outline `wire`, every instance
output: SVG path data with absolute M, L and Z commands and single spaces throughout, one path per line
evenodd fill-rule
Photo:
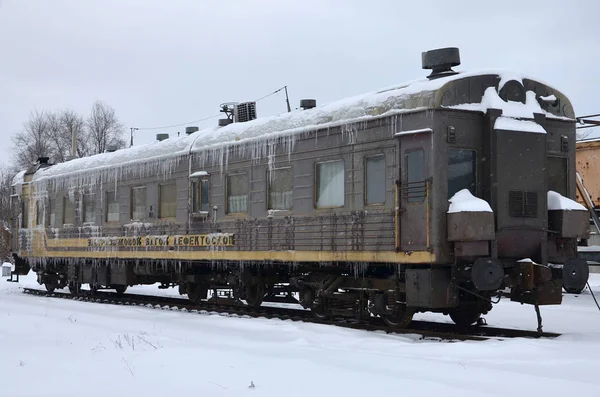
M 599 305 L 597 300 L 596 299 L 592 289 L 590 285 L 589 286 L 589 282 L 586 282 L 587 285 L 594 300 L 596 304 L 596 305 L 600 311 L 600 305 Z
M 196 120 L 178 124 L 164 126 L 154 127 L 136 127 L 135 130 L 149 130 L 164 129 L 182 126 L 204 121 L 212 119 L 220 116 L 220 113 L 215 115 Z M 286 88 L 286 85 L 280 88 L 255 100 L 254 103 L 259 101 L 275 94 Z
M 220 114 L 218 114 L 211 116 L 196 120 L 183 123 L 165 126 L 155 127 L 140 127 L 136 129 L 138 130 L 148 130 L 163 129 L 182 126 L 189 124 L 200 122 L 212 119 L 220 116 Z
M 275 94 L 284 89 L 285 89 L 285 85 L 284 87 L 282 87 L 273 92 L 259 98 L 254 101 L 257 102 L 270 96 Z

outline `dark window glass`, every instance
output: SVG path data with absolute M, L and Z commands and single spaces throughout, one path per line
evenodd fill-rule
M 206 178 L 201 180 L 196 180 L 192 181 L 192 206 L 193 204 L 192 212 L 197 212 L 201 211 L 206 212 L 209 210 L 209 205 L 208 186 L 209 182 Z
M 22 202 L 22 208 L 21 212 L 22 214 L 21 223 L 21 227 L 23 228 L 27 228 L 28 226 L 28 205 L 30 204 L 26 200 Z
M 548 189 L 556 192 L 568 198 L 568 165 L 567 158 L 561 157 L 550 156 L 547 160 L 548 182 Z
M 381 204 L 385 203 L 385 159 L 383 155 L 378 155 L 374 156 L 366 157 L 366 171 L 365 175 L 366 185 L 366 204 Z
M 451 198 L 454 194 L 463 189 L 467 189 L 474 195 L 476 195 L 476 153 L 474 150 L 464 149 L 448 149 L 448 165 L 447 169 L 448 183 L 448 198 Z
M 406 156 L 407 194 L 407 202 L 420 202 L 424 201 L 426 192 L 425 183 L 425 166 L 424 151 L 421 149 L 406 152 L 405 158 Z
M 44 215 L 44 211 L 43 204 L 39 203 L 41 202 L 36 202 L 36 225 L 39 226 L 44 224 L 43 215 Z

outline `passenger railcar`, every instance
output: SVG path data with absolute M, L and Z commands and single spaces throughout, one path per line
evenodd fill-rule
M 268 300 L 296 301 L 320 316 L 380 316 L 391 326 L 407 326 L 417 311 L 446 312 L 457 324 L 470 325 L 491 309 L 491 298 L 502 293 L 513 301 L 536 305 L 561 304 L 562 289 L 581 290 L 587 279 L 587 264 L 576 257 L 577 240 L 588 233 L 588 213 L 571 199 L 575 197 L 575 124 L 573 108 L 567 97 L 549 85 L 520 75 L 491 71 L 460 73 L 451 70 L 460 63 L 457 48 L 423 52 L 423 68 L 433 70 L 425 79 L 318 107 L 310 100 L 303 101 L 303 109 L 258 120 L 252 116 L 253 104 L 237 107 L 233 124 L 226 120 L 215 127 L 158 142 L 51 165 L 46 157 L 16 176 L 13 187 L 13 251 L 17 272 L 25 275 L 31 268 L 48 290 L 67 287 L 76 294 L 85 283 L 93 290 L 110 287 L 122 293 L 130 285 L 160 283 L 162 287 L 177 287 L 195 303 L 209 298 L 209 291 L 228 291 L 227 300 L 257 306 Z M 219 302 L 222 293 L 211 296 Z

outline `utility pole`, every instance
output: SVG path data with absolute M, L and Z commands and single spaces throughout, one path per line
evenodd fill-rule
M 288 112 L 291 112 L 291 109 L 288 95 L 287 86 L 287 85 L 283 87 L 285 88 L 286 100 Z
M 140 128 L 131 127 L 130 130 L 131 130 L 130 135 L 130 147 L 134 146 L 133 145 L 133 131 L 137 130 Z
M 71 158 L 74 159 L 77 157 L 77 143 L 76 128 L 72 128 L 71 145 Z

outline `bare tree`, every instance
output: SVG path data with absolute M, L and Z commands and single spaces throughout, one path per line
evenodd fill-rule
M 87 128 L 89 140 L 91 147 L 91 154 L 103 153 L 109 145 L 114 145 L 118 148 L 125 148 L 125 142 L 122 137 L 123 131 L 123 126 L 118 119 L 115 113 L 114 109 L 100 101 L 96 101 L 93 106 L 90 116 L 87 121 Z
M 36 161 L 38 157 L 44 156 L 53 157 L 54 153 L 53 143 L 48 139 L 49 135 L 50 127 L 46 112 L 40 112 L 36 111 L 31 113 L 29 118 L 24 124 L 24 130 L 11 137 L 15 146 L 14 155 L 14 161 L 19 168 L 26 168 Z
M 585 129 L 578 129 L 576 133 L 576 141 L 581 141 L 587 138 L 591 135 L 595 133 L 596 128 L 587 128 Z
M 11 214 L 10 201 L 12 180 L 17 171 L 16 169 L 2 165 L 0 165 L 0 261 L 5 261 L 9 259 L 11 250 L 11 241 L 10 222 Z
M 74 133 L 77 141 L 76 144 L 76 157 L 85 157 L 90 155 L 90 145 L 88 144 L 87 133 L 85 126 L 85 122 L 82 116 L 72 110 L 68 109 L 62 111 L 60 115 L 60 120 L 62 143 L 70 155 L 73 156 L 72 149 L 72 137 Z

